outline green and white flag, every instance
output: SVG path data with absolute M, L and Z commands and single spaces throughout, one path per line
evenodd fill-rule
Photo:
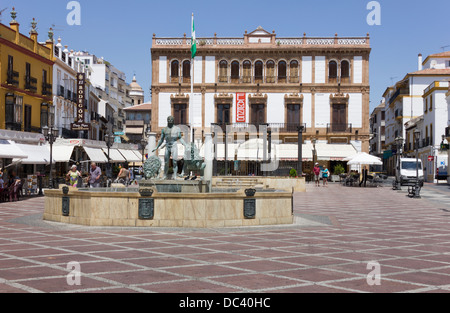
M 192 13 L 192 28 L 191 45 L 191 58 L 194 59 L 196 55 L 197 50 L 197 46 L 195 30 L 194 21 L 194 16 Z

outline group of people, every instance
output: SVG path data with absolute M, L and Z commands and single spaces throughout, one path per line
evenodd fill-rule
M 96 188 L 100 187 L 102 173 L 101 168 L 97 166 L 95 162 L 92 162 L 90 166 L 88 179 L 88 183 L 91 188 Z M 133 178 L 132 171 L 129 171 L 128 164 L 123 164 L 125 165 L 121 166 L 117 177 L 114 182 L 119 183 L 128 184 Z M 82 177 L 82 174 L 78 170 L 76 165 L 72 165 L 71 169 L 69 171 L 66 176 L 69 181 L 69 185 L 73 187 L 79 186 L 79 181 Z
M 328 186 L 328 178 L 330 174 L 330 173 L 326 166 L 323 167 L 323 171 L 319 166 L 319 163 L 315 163 L 313 170 L 314 175 L 315 185 L 318 187 L 320 187 L 320 173 L 322 172 L 323 185 L 324 187 Z
M 17 201 L 18 199 L 18 194 L 22 188 L 22 182 L 20 178 L 18 177 L 14 171 L 10 174 L 8 179 L 6 180 L 6 175 L 3 171 L 1 167 L 0 169 L 0 200 L 3 200 L 9 197 L 10 202 L 11 201 Z
M 97 166 L 95 162 L 92 162 L 90 166 L 89 172 L 88 181 L 90 188 L 96 188 L 100 187 L 101 177 L 102 173 L 101 168 Z M 73 187 L 77 187 L 78 185 L 79 179 L 83 178 L 82 177 L 82 173 L 77 170 L 77 166 L 76 165 L 72 165 L 71 169 L 69 171 L 66 176 L 67 177 L 69 181 L 69 185 Z

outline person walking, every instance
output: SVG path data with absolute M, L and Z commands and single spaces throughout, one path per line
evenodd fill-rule
M 320 185 L 320 170 L 321 172 L 319 165 L 319 163 L 315 163 L 315 165 L 313 169 L 315 184 L 318 188 Z
M 73 187 L 77 187 L 79 177 L 81 177 L 81 173 L 77 170 L 77 166 L 76 165 L 72 165 L 71 170 L 67 173 L 66 177 L 67 176 L 69 180 L 69 185 Z
M 328 184 L 329 171 L 325 165 L 323 172 L 322 170 L 322 174 L 323 182 L 324 187 L 329 185 Z
M 90 188 L 96 188 L 100 187 L 101 170 L 96 164 L 97 163 L 93 162 L 92 161 L 89 173 L 89 182 Z

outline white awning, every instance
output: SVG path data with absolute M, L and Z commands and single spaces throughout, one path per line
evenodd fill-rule
M 119 151 L 128 162 L 141 162 L 142 160 L 141 158 L 140 160 L 132 150 L 119 149 Z
M 54 145 L 52 149 L 52 162 L 69 162 L 71 156 L 73 152 L 74 146 L 56 146 Z M 50 148 L 47 144 L 46 148 L 50 149 Z
M 17 146 L 14 142 L 7 140 L 0 140 L 0 158 L 10 158 L 12 159 L 17 158 L 24 159 L 28 158 L 28 155 Z
M 142 162 L 142 155 L 139 151 L 135 150 L 131 150 L 136 156 L 139 161 L 135 161 L 138 162 Z
M 237 160 L 261 161 L 264 159 L 264 155 L 265 153 L 268 160 L 268 141 L 265 147 L 263 139 L 251 139 L 237 146 Z M 273 143 L 271 146 L 271 153 L 272 157 L 276 155 L 275 145 Z
M 87 154 L 90 160 L 90 161 L 98 163 L 107 163 L 108 161 L 108 160 L 104 153 L 102 149 L 96 148 L 87 147 L 83 147 L 83 148 Z
M 278 144 L 280 145 L 276 145 L 276 158 L 279 160 L 283 160 L 290 161 L 288 160 L 297 161 L 298 159 L 298 144 Z M 311 144 L 303 144 L 302 147 L 302 161 L 312 161 L 313 157 L 313 148 Z
M 341 161 L 348 157 L 355 155 L 357 151 L 352 144 L 331 144 L 319 143 L 315 145 L 317 153 L 318 160 L 327 161 Z
M 234 160 L 235 156 L 236 148 L 239 146 L 236 144 L 228 144 L 227 147 L 227 160 L 230 161 Z M 217 144 L 217 160 L 225 160 L 225 144 Z
M 111 148 L 110 150 L 109 148 L 109 156 L 111 160 L 111 162 L 126 162 L 125 158 L 124 158 L 120 152 L 116 149 Z M 107 156 L 108 154 L 108 148 L 102 148 L 102 149 Z
M 50 162 L 50 152 L 48 147 L 46 146 L 31 145 L 23 144 L 17 144 L 17 145 L 22 151 L 28 155 L 28 158 L 20 159 L 17 158 L 12 161 L 15 162 L 20 162 L 23 164 L 49 164 Z

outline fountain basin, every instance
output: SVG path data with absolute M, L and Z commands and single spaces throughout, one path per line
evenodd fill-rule
M 45 195 L 45 208 L 43 218 L 47 221 L 89 226 L 153 227 L 171 227 L 206 228 L 293 224 L 293 192 L 271 190 L 271 191 L 257 191 L 254 196 L 246 196 L 244 189 L 237 192 L 187 193 L 168 193 L 158 192 L 155 187 L 151 196 L 143 196 L 138 192 L 131 190 L 127 192 L 108 192 L 101 190 L 79 190 L 71 187 L 67 196 L 60 190 L 46 190 Z M 142 218 L 141 207 L 151 203 L 151 218 Z

